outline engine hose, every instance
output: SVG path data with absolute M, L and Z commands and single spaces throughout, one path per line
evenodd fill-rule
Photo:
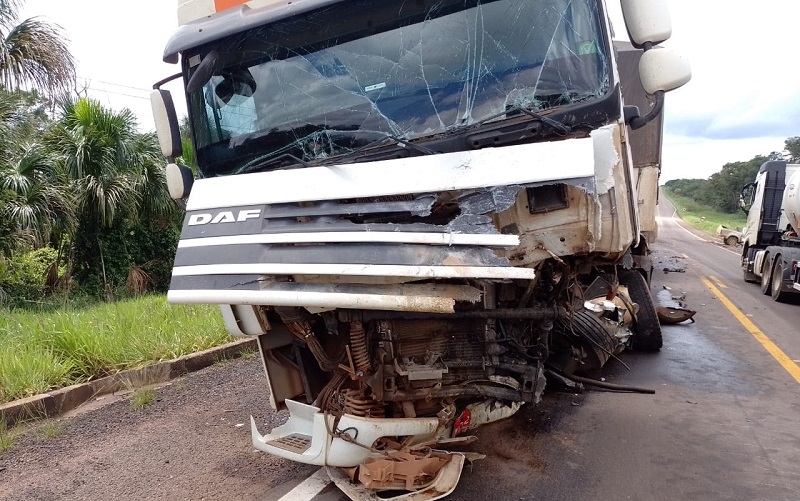
M 312 354 L 322 370 L 326 372 L 330 372 L 338 368 L 339 364 L 339 360 L 333 358 L 328 355 L 306 321 L 286 323 L 287 328 L 299 339 L 306 343 L 307 347 Z
M 321 369 L 326 372 L 333 371 L 339 367 L 339 361 L 332 358 L 327 354 L 317 338 L 313 334 L 305 339 L 306 343 L 309 349 L 317 361 Z
M 568 374 L 558 373 L 562 376 L 574 382 L 606 389 L 618 391 L 647 394 L 655 394 L 655 390 L 653 389 L 609 383 L 579 376 Z

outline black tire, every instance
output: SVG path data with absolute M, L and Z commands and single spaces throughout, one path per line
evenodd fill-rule
M 748 248 L 744 254 L 743 252 L 742 258 L 743 278 L 745 282 L 750 283 L 759 283 L 759 277 L 754 273 L 747 271 L 747 264 L 750 260 L 752 256 L 750 254 L 755 252 L 755 249 Z
M 783 282 L 784 270 L 782 256 L 776 256 L 772 271 L 771 297 L 778 302 L 784 302 L 787 300 L 791 293 L 783 290 Z
M 608 360 L 612 355 L 617 347 L 616 339 L 608 333 L 602 320 L 596 317 L 592 312 L 583 309 L 577 311 L 572 319 L 571 327 L 568 323 L 563 322 L 561 328 L 566 331 L 570 330 L 583 339 L 586 349 L 587 357 L 582 360 L 582 364 L 574 372 L 579 372 L 599 369 L 603 367 Z
M 739 241 L 737 237 L 732 235 L 728 236 L 725 240 L 726 245 L 733 246 L 734 246 L 738 245 Z
M 767 254 L 764 259 L 762 266 L 762 274 L 760 282 L 761 286 L 761 292 L 765 295 L 771 295 L 772 271 L 769 266 L 769 255 Z
M 624 270 L 619 272 L 618 277 L 620 285 L 626 286 L 632 301 L 638 304 L 639 310 L 636 316 L 636 320 L 632 328 L 633 335 L 630 340 L 631 346 L 634 350 L 647 351 L 659 351 L 663 345 L 662 333 L 655 306 L 646 281 L 643 275 L 635 270 Z

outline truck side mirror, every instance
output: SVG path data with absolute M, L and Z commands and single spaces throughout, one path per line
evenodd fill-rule
M 182 146 L 178 121 L 172 97 L 169 91 L 158 89 L 151 91 L 151 103 L 156 131 L 161 149 L 162 154 L 169 159 L 177 157 L 182 154 Z
M 646 92 L 652 95 L 659 91 L 668 92 L 684 85 L 691 79 L 692 73 L 688 59 L 676 51 L 661 47 L 655 47 L 642 53 L 639 65 L 639 73 L 642 85 Z
M 194 178 L 192 171 L 189 167 L 179 164 L 171 163 L 166 166 L 166 176 L 167 186 L 171 197 L 175 200 L 182 200 L 189 196 L 193 184 Z
M 748 214 L 753 202 L 755 193 L 755 183 L 749 183 L 743 187 L 740 195 L 739 204 L 740 209 L 746 214 Z
M 648 43 L 647 47 L 643 53 L 639 62 L 639 74 L 642 85 L 646 93 L 655 96 L 655 102 L 653 108 L 644 116 L 638 116 L 638 108 L 626 106 L 624 116 L 626 124 L 634 130 L 639 129 L 654 119 L 662 112 L 664 101 L 664 93 L 681 87 L 691 79 L 691 70 L 688 60 L 679 53 L 675 51 L 661 47 L 653 47 Z
M 669 39 L 672 33 L 671 21 L 666 0 L 620 0 L 622 12 L 630 40 L 636 48 L 641 48 L 648 43 L 655 45 Z

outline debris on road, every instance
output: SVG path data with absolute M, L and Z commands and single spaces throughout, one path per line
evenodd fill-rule
M 685 269 L 670 267 L 664 267 L 663 270 L 665 274 L 668 273 L 685 273 Z
M 693 316 L 698 312 L 686 308 L 682 308 L 658 306 L 656 309 L 659 322 L 663 325 L 672 325 L 679 324 L 688 320 L 694 323 Z

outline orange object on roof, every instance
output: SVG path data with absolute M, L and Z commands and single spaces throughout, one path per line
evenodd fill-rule
M 246 3 L 249 0 L 214 0 L 216 12 L 219 12 L 234 6 L 239 5 Z

